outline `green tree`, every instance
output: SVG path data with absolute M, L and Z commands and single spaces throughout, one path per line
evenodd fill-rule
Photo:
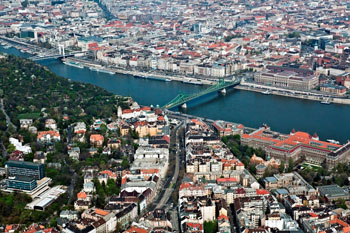
M 285 162 L 283 161 L 281 161 L 281 163 L 279 167 L 279 172 L 282 173 L 284 172 L 285 166 Z
M 55 145 L 55 151 L 59 153 L 63 153 L 64 151 L 64 143 L 62 142 L 56 142 Z
M 108 196 L 115 194 L 117 194 L 115 195 L 119 194 L 120 189 L 117 187 L 116 182 L 112 179 L 108 179 L 106 188 L 106 192 Z
M 204 232 L 207 233 L 216 233 L 217 231 L 218 225 L 216 220 L 212 221 L 205 221 L 204 224 Z
M 123 157 L 122 161 L 121 166 L 123 169 L 127 169 L 129 166 L 129 162 L 128 157 L 124 156 Z
M 7 148 L 7 152 L 9 153 L 13 153 L 16 149 L 16 148 L 13 144 L 9 144 Z
M 256 166 L 254 164 L 250 164 L 249 167 L 249 171 L 253 174 L 255 175 L 256 173 Z
M 345 200 L 343 199 L 339 199 L 336 201 L 336 205 L 338 209 L 339 208 L 347 209 L 347 205 L 345 204 Z
M 28 5 L 28 0 L 24 0 L 26 1 L 21 2 L 22 7 L 26 8 Z
M 288 172 L 292 172 L 294 167 L 294 161 L 292 157 L 290 159 L 289 157 L 288 166 Z
M 32 153 L 30 153 L 26 155 L 24 159 L 26 161 L 33 162 L 34 156 L 34 154 Z
M 135 152 L 138 148 L 140 146 L 136 143 L 133 143 L 134 150 Z
M 107 131 L 107 126 L 104 124 L 103 123 L 100 127 L 101 134 L 105 135 Z
M 137 214 L 140 215 L 141 213 L 140 201 L 138 201 L 137 204 Z
M 138 132 L 137 132 L 134 130 L 130 130 L 129 133 L 130 131 L 130 136 L 134 139 L 139 139 L 139 135 Z

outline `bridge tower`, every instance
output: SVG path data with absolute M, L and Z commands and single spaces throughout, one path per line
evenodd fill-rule
M 225 79 L 223 78 L 219 78 L 218 85 L 220 85 L 224 86 L 225 84 Z M 226 93 L 226 88 L 222 88 L 224 89 L 220 89 L 218 92 L 223 95 L 227 94 Z
M 65 56 L 65 51 L 64 44 L 59 44 L 58 47 L 60 56 L 61 55 L 63 55 L 63 59 Z

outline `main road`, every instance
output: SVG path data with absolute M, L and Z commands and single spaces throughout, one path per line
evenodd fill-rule
M 4 101 L 2 97 L 0 100 L 0 108 L 4 115 L 5 115 L 7 126 L 7 130 L 8 130 L 10 126 L 14 128 L 15 129 L 17 129 L 17 127 L 12 123 L 10 118 L 6 112 L 4 106 Z
M 137 219 L 141 217 L 147 216 L 149 212 L 153 212 L 156 209 L 160 209 L 164 208 L 164 207 L 169 200 L 172 193 L 173 193 L 174 189 L 172 188 L 176 183 L 178 179 L 180 168 L 180 162 L 181 162 L 179 154 L 180 148 L 177 147 L 178 144 L 179 146 L 178 137 L 178 133 L 179 129 L 183 126 L 184 122 L 180 120 L 180 123 L 172 130 L 170 138 L 170 143 L 171 147 L 174 145 L 176 145 L 176 148 L 172 148 L 175 149 L 170 151 L 169 156 L 174 156 L 175 158 L 175 170 L 172 166 L 167 169 L 174 169 L 174 171 L 170 177 L 165 177 L 162 181 L 161 185 L 163 185 L 163 188 L 160 188 L 155 199 L 147 208 Z M 178 229 L 178 224 L 176 220 L 177 218 L 173 222 L 175 229 Z
M 160 209 L 164 207 L 164 206 L 168 201 L 171 195 L 175 189 L 174 188 L 178 180 L 179 173 L 180 167 L 180 154 L 181 148 L 179 148 L 178 135 L 178 130 L 183 126 L 184 122 L 182 120 L 176 127 L 174 130 L 175 136 L 175 143 L 172 144 L 175 145 L 176 145 L 176 149 L 174 148 L 176 150 L 175 155 L 176 162 L 175 163 L 175 169 L 173 177 L 164 194 L 162 198 L 156 207 L 156 209 Z

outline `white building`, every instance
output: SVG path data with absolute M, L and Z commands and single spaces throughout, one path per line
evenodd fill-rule
M 23 152 L 24 154 L 28 154 L 32 152 L 32 150 L 30 146 L 28 145 L 22 145 L 22 142 L 21 142 L 17 139 L 11 137 L 9 140 L 11 144 L 15 146 L 16 150 Z

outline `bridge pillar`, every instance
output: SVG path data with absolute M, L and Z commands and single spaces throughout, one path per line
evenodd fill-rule
M 187 108 L 187 104 L 185 103 L 180 106 L 185 109 Z
M 219 92 L 223 95 L 227 94 L 226 93 L 226 88 L 223 89 Z
M 60 56 L 61 55 L 63 55 L 64 58 L 65 56 L 65 49 L 63 44 L 59 44 L 58 47 Z

